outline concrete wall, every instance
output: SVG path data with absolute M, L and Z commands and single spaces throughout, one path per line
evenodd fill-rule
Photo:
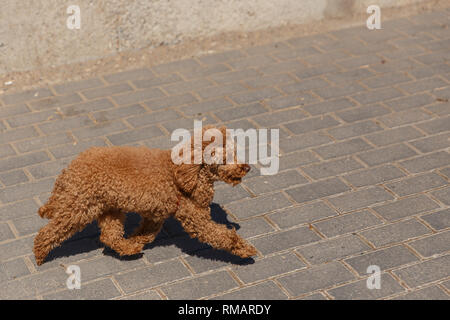
M 191 38 L 210 36 L 229 31 L 250 31 L 287 24 L 306 24 L 326 18 L 342 18 L 356 14 L 364 14 L 368 5 L 376 3 L 383 8 L 420 2 L 424 0 L 197 0 L 16 0 L 1 0 L 0 9 L 0 74 L 16 71 L 23 71 L 37 68 L 54 66 L 104 57 L 118 52 L 176 43 Z M 81 30 L 71 30 L 67 28 L 66 21 L 69 16 L 66 11 L 69 5 L 78 5 L 81 10 Z

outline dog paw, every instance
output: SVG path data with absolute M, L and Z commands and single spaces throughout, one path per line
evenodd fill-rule
M 243 240 L 241 238 L 240 240 L 233 249 L 232 252 L 233 254 L 238 256 L 242 258 L 248 258 L 257 255 L 257 249 Z
M 136 242 L 133 242 L 127 241 L 127 243 L 123 245 L 122 246 L 121 250 L 120 255 L 127 255 L 129 256 L 139 254 L 142 250 L 144 246 L 144 244 Z

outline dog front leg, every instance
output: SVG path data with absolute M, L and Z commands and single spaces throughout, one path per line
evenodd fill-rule
M 199 208 L 189 201 L 183 201 L 180 206 L 180 209 L 175 213 L 175 217 L 181 224 L 185 230 L 191 237 L 196 238 L 200 241 L 208 244 L 217 249 L 222 249 L 243 258 L 247 258 L 256 255 L 257 253 L 256 249 L 239 236 L 234 229 L 228 229 L 226 226 L 218 224 L 211 220 L 210 208 Z

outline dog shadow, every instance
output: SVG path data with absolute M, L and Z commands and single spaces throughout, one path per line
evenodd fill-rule
M 153 242 L 148 244 L 144 247 L 144 251 L 150 250 L 154 248 L 174 245 L 179 248 L 182 252 L 190 255 L 205 259 L 240 265 L 245 265 L 254 263 L 254 258 L 241 258 L 231 254 L 223 250 L 214 249 L 209 245 L 190 237 L 184 230 L 178 221 L 171 217 L 165 221 L 162 230 Z M 107 246 L 100 242 L 99 237 L 100 231 L 96 222 L 93 222 L 80 232 L 76 234 L 56 248 L 50 253 L 46 260 L 48 262 L 59 258 L 89 253 L 94 250 L 103 249 L 103 254 L 109 256 L 125 261 L 135 260 L 140 258 L 145 254 L 144 252 L 130 256 L 121 256 Z M 214 203 L 211 206 L 211 217 L 214 222 L 225 225 L 228 228 L 240 229 L 239 224 L 229 221 L 226 213 L 218 204 Z M 139 214 L 133 213 L 128 213 L 124 228 L 126 238 L 138 227 L 141 218 Z

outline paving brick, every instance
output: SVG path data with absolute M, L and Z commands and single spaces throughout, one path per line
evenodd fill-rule
M 133 89 L 131 86 L 126 83 L 119 83 L 121 84 L 116 84 L 108 86 L 98 88 L 90 89 L 83 91 L 82 92 L 83 96 L 84 96 L 88 99 L 94 99 L 104 97 L 129 91 L 132 91 Z
M 227 121 L 239 119 L 245 117 L 249 117 L 253 116 L 267 112 L 263 105 L 259 103 L 252 103 L 252 104 L 231 108 L 224 110 L 215 111 L 214 113 L 219 119 L 223 121 Z
M 435 100 L 433 97 L 428 94 L 424 93 L 425 94 L 417 94 L 392 100 L 385 102 L 386 106 L 387 105 L 396 111 L 410 110 L 411 109 L 420 107 L 428 105 L 434 102 Z
M 247 239 L 248 238 L 254 237 L 270 233 L 275 230 L 273 226 L 266 222 L 267 220 L 261 217 L 257 217 L 251 219 L 239 222 L 240 228 L 237 229 L 237 233 L 242 237 Z
M 448 52 L 442 51 L 440 52 L 436 52 L 424 55 L 417 57 L 415 57 L 415 59 L 427 65 L 437 64 L 441 64 L 446 62 L 448 59 Z
M 394 298 L 396 300 L 449 300 L 449 296 L 440 288 L 437 286 L 431 286 L 429 287 L 413 291 L 407 294 L 402 295 Z
M 398 87 L 408 92 L 409 93 L 416 93 L 425 91 L 433 89 L 440 88 L 448 86 L 448 84 L 439 78 L 429 78 L 431 79 L 426 79 L 414 81 L 414 82 L 401 85 Z
M 439 172 L 449 178 L 450 178 L 450 167 L 445 168 L 441 169 L 440 168 Z
M 338 61 L 336 63 L 341 66 L 347 69 L 349 69 L 363 67 L 373 64 L 378 63 L 380 63 L 382 59 L 378 56 L 374 54 L 368 54 L 363 56 L 357 57 L 353 57 L 349 59 L 346 59 Z
M 146 126 L 148 127 L 143 127 L 139 129 L 132 130 L 107 136 L 108 139 L 115 145 L 124 145 L 139 141 L 156 137 L 163 135 L 162 131 L 158 127 L 154 126 Z
M 78 290 L 71 290 L 67 289 L 63 291 L 60 291 L 55 293 L 47 294 L 43 296 L 44 300 L 105 300 L 114 298 L 120 296 L 121 294 L 114 284 L 110 279 L 105 279 L 97 281 L 85 285 L 81 285 L 81 288 Z
M 28 181 L 28 177 L 26 175 L 23 171 L 24 170 L 13 170 L 15 171 L 3 172 L 5 173 L 0 173 L 0 180 L 5 186 L 9 186 L 21 183 L 26 182 Z
M 410 160 L 407 160 L 400 162 L 400 165 L 410 172 L 412 173 L 416 173 L 428 171 L 434 169 L 448 165 L 450 162 L 450 154 L 443 151 L 432 153 L 427 155 L 416 157 Z
M 380 167 L 363 170 L 355 173 L 351 173 L 343 176 L 343 178 L 356 187 L 360 187 L 364 186 L 373 185 L 406 176 L 401 170 L 394 166 L 390 165 L 385 165 Z
M 434 134 L 450 130 L 450 116 L 448 117 L 440 118 L 426 122 L 417 125 L 419 128 L 430 134 Z
M 419 237 L 426 234 L 428 234 L 432 231 L 414 219 L 410 219 L 405 221 L 400 221 L 396 223 L 385 225 L 361 232 L 360 233 L 361 235 L 372 243 L 377 247 L 380 247 L 394 243 L 405 241 L 410 239 Z
M 332 263 L 325 264 L 301 271 L 279 278 L 278 281 L 292 296 L 296 296 L 321 289 L 323 289 L 337 285 L 346 282 L 355 278 L 353 274 L 349 271 L 341 264 L 337 262 L 330 262 Z
M 196 91 L 200 96 L 201 98 L 206 99 L 214 98 L 223 96 L 227 96 L 235 93 L 248 90 L 247 88 L 242 85 L 238 83 L 232 83 L 227 85 L 219 86 L 210 86 L 205 88 L 199 87 Z
M 288 94 L 294 94 L 299 92 L 300 91 L 305 91 L 313 89 L 321 88 L 329 86 L 328 82 L 322 79 L 318 78 L 313 78 L 311 79 L 307 79 L 297 83 L 293 84 L 289 84 L 280 86 L 280 89 L 284 92 Z
M 165 97 L 165 95 L 160 89 L 156 88 L 152 88 L 152 89 L 141 90 L 120 95 L 113 96 L 113 99 L 117 104 L 122 105 L 127 105 L 137 103 L 148 100 L 156 99 Z
M 296 69 L 294 74 L 295 74 L 297 78 L 301 79 L 305 79 L 322 75 L 332 74 L 330 73 L 338 72 L 340 69 L 333 64 L 324 63 L 324 64 L 316 66 L 311 67 L 299 68 L 297 71 Z
M 281 95 L 281 93 L 277 90 L 273 88 L 264 88 L 262 89 L 257 89 L 241 93 L 235 94 L 230 96 L 231 99 L 238 104 L 244 104 L 259 101 L 270 98 L 276 97 Z
M 337 300 L 373 300 L 378 299 L 405 291 L 405 290 L 390 274 L 382 273 L 380 279 L 381 286 L 380 289 L 369 289 L 367 286 L 367 279 L 362 280 L 351 283 L 326 291 Z
M 319 236 L 307 227 L 300 227 L 293 229 L 289 230 L 271 234 L 251 240 L 251 243 L 264 255 L 266 255 L 280 251 L 285 250 L 307 244 L 320 240 Z
M 311 222 L 325 218 L 337 215 L 336 211 L 335 211 L 322 202 L 313 203 L 301 206 L 297 206 L 285 209 L 279 210 L 268 216 L 270 220 L 277 224 L 281 228 L 288 228 L 293 226 Z
M 5 221 L 13 219 L 36 214 L 38 209 L 38 205 L 31 199 L 28 199 L 23 201 L 17 202 L 13 204 L 3 205 L 0 209 L 0 221 Z
M 189 277 L 190 273 L 182 263 L 178 261 L 170 261 L 162 263 L 156 265 L 120 274 L 115 277 L 121 288 L 127 293 L 129 293 L 143 289 L 153 287 L 172 281 L 184 278 Z
M 312 264 L 320 264 L 329 262 L 337 259 L 341 259 L 348 256 L 359 254 L 363 252 L 371 250 L 371 248 L 356 236 L 352 235 L 347 235 L 329 240 L 325 240 L 305 246 L 296 250 L 299 253 Z
M 304 69 L 305 65 L 305 64 L 300 61 L 296 60 L 290 60 L 288 61 L 284 61 L 276 63 L 273 63 L 266 66 L 262 66 L 258 68 L 258 72 L 259 71 L 266 75 L 276 74 L 288 72 L 293 72 L 302 69 Z
M 408 264 L 419 260 L 414 254 L 405 247 L 401 245 L 388 248 L 379 250 L 361 255 L 351 258 L 345 260 L 345 262 L 351 266 L 354 269 L 362 276 L 367 274 L 367 268 L 372 265 L 377 265 L 382 271 L 395 268 L 405 264 Z
M 243 70 L 234 71 L 228 72 L 220 73 L 210 76 L 210 78 L 216 82 L 216 83 L 221 84 L 233 83 L 242 80 L 250 78 L 255 78 L 260 76 L 261 74 L 260 72 L 254 69 L 245 69 Z
M 138 114 L 142 114 L 146 112 L 145 108 L 138 104 L 135 104 L 130 106 L 118 108 L 114 108 L 112 109 L 95 112 L 93 115 L 97 123 L 98 122 L 104 122 L 113 120 L 118 119 L 127 118 L 128 116 L 132 116 Z M 143 115 L 139 115 L 140 118 Z
M 434 255 L 444 253 L 450 249 L 450 231 L 444 232 L 425 237 L 408 243 L 408 245 L 418 252 L 421 256 L 426 257 L 430 257 Z
M 32 197 L 39 194 L 50 191 L 50 190 L 53 185 L 53 179 L 46 179 L 38 182 L 34 182 L 21 184 L 5 188 L 0 195 L 0 200 L 5 203 L 7 203 Z
M 279 159 L 279 166 L 280 166 L 279 170 L 281 171 L 293 168 L 296 168 L 307 164 L 314 163 L 320 161 L 309 151 L 299 151 L 301 152 L 297 152 L 285 155 L 285 154 L 281 155 Z
M 184 70 L 180 72 L 183 76 L 184 78 L 189 79 L 199 78 L 203 77 L 207 77 L 216 74 L 231 71 L 231 68 L 226 65 L 222 63 L 216 63 L 218 64 L 213 64 L 209 66 L 203 67 L 194 68 L 190 70 Z
M 421 110 L 408 110 L 406 111 L 398 112 L 391 114 L 378 118 L 382 123 L 388 127 L 392 128 L 404 125 L 431 119 L 431 116 L 427 114 Z
M 31 100 L 35 100 L 51 96 L 53 96 L 53 95 L 49 89 L 45 88 L 36 88 L 38 89 L 33 89 L 16 93 L 8 94 L 6 94 L 2 96 L 2 100 L 6 105 L 22 103 L 23 102 Z
M 250 199 L 235 202 L 225 205 L 226 208 L 238 218 L 241 219 L 249 218 L 254 216 L 259 215 L 279 209 L 292 205 L 288 199 L 284 195 L 280 193 L 275 193 L 273 194 L 265 195 Z
M 68 94 L 73 93 L 77 91 L 81 91 L 86 89 L 98 87 L 103 86 L 103 82 L 100 79 L 96 78 L 92 78 L 90 79 L 75 81 L 73 81 L 55 85 L 53 87 L 55 91 L 59 94 Z
M 311 46 L 306 46 L 308 47 L 302 47 L 293 49 L 291 48 L 287 49 L 287 48 L 280 51 L 274 52 L 270 54 L 280 60 L 291 60 L 308 56 L 316 54 L 320 54 L 320 51 Z
M 171 285 L 163 287 L 162 290 L 169 299 L 197 299 L 215 294 L 232 289 L 238 286 L 235 280 L 225 271 L 215 273 L 187 280 Z
M 295 79 L 291 76 L 290 75 L 285 73 L 280 73 L 282 74 L 276 74 L 262 77 L 258 78 L 245 80 L 244 83 L 251 88 L 257 88 L 270 86 L 283 84 L 287 83 L 291 83 L 295 81 Z
M 42 179 L 42 178 L 55 176 L 60 174 L 63 168 L 67 167 L 71 160 L 70 158 L 65 158 L 65 159 L 49 162 L 30 167 L 28 170 L 32 175 L 35 179 Z
M 78 128 L 94 124 L 92 121 L 87 115 L 80 115 L 80 116 L 68 118 L 56 121 L 49 122 L 39 125 L 39 127 L 45 134 L 49 134 L 54 133 L 60 131 L 66 131 L 71 129 Z
M 4 223 L 0 223 L 0 241 L 6 241 L 4 240 L 14 239 L 15 237 L 13 233 L 8 225 L 9 224 Z
M 14 150 L 10 145 L 6 144 L 4 145 L 0 145 L 0 158 L 4 158 L 5 157 L 16 155 L 16 152 Z
M 194 91 L 200 89 L 207 87 L 213 86 L 213 82 L 207 79 L 195 79 L 195 80 L 179 82 L 174 83 L 165 85 L 162 87 L 164 91 L 166 91 L 169 95 L 182 93 Z M 214 87 L 212 87 L 213 89 L 214 91 Z
M 350 123 L 375 117 L 383 115 L 388 114 L 390 111 L 383 107 L 379 105 L 368 105 L 370 106 L 365 106 L 348 110 L 342 111 L 336 113 L 338 117 L 342 119 L 346 122 Z
M 376 133 L 366 136 L 369 141 L 378 146 L 385 146 L 387 145 L 419 138 L 424 136 L 422 133 L 412 127 L 402 127 L 397 129 L 386 130 L 382 132 Z
M 24 238 L 6 242 L 0 245 L 0 263 L 7 260 L 11 260 L 16 257 L 22 256 L 30 253 L 33 245 L 33 240 L 33 237 Z
M 42 110 L 70 104 L 78 103 L 82 101 L 81 97 L 76 93 L 72 93 L 74 94 L 67 94 L 69 95 L 51 97 L 40 100 L 34 102 L 30 102 L 29 104 L 33 110 Z
M 30 272 L 23 259 L 22 258 L 18 258 L 18 259 L 11 260 L 6 262 L 0 263 L 0 283 L 2 283 L 30 274 Z
M 345 139 L 353 137 L 367 134 L 375 132 L 382 130 L 382 129 L 378 124 L 371 120 L 368 120 L 346 125 L 341 126 L 327 130 L 327 132 L 337 139 Z
M 278 125 L 282 123 L 288 122 L 300 119 L 307 117 L 306 113 L 300 109 L 294 108 L 295 109 L 290 109 L 274 112 L 266 113 L 262 115 L 257 115 L 251 119 L 259 124 L 263 127 L 273 127 Z
M 317 153 L 324 159 L 329 159 L 337 157 L 344 156 L 359 152 L 368 150 L 372 148 L 371 146 L 366 143 L 366 142 L 359 138 L 356 138 L 342 142 L 334 143 L 329 145 L 316 148 L 313 150 Z
M 39 152 L 30 153 L 23 155 L 15 156 L 0 160 L 0 171 L 6 171 L 14 169 L 18 169 L 29 165 L 41 163 L 46 161 L 50 159 L 47 153 L 43 151 L 37 151 Z
M 238 266 L 233 268 L 233 272 L 237 275 L 240 280 L 246 284 L 273 277 L 289 272 L 307 267 L 298 257 L 291 253 L 286 254 L 278 255 L 265 258 L 259 259 L 253 264 L 242 266 Z
M 226 294 L 215 297 L 214 300 L 282 300 L 287 299 L 286 295 L 276 284 L 271 281 L 267 281 L 256 285 L 243 288 Z
M 339 196 L 329 199 L 330 203 L 335 207 L 341 212 L 346 212 L 355 210 L 371 206 L 377 203 L 385 201 L 395 199 L 392 195 L 382 188 L 380 187 L 371 187 L 366 189 L 353 192 Z
M 193 95 L 189 93 L 185 93 L 185 94 L 171 96 L 160 99 L 156 99 L 148 101 L 145 102 L 144 105 L 152 110 L 158 110 L 172 107 L 179 106 L 196 102 L 198 101 Z
M 33 127 L 23 127 L 25 128 L 21 128 L 4 131 L 0 131 L 0 144 L 6 144 L 14 141 L 21 140 L 28 138 L 35 137 L 38 135 L 36 131 Z
M 442 279 L 447 278 L 450 273 L 450 255 L 446 255 L 432 259 L 410 266 L 394 270 L 395 275 L 401 278 L 409 287 L 413 288 L 432 282 Z
M 450 147 L 450 133 L 444 133 L 434 136 L 428 137 L 414 141 L 410 142 L 414 147 L 418 149 L 422 152 L 426 153 L 443 149 Z
M 133 81 L 133 84 L 139 89 L 147 88 L 164 85 L 167 84 L 179 82 L 184 80 L 177 74 L 166 74 L 168 75 L 163 75 L 159 77 L 152 77 Z
M 82 103 L 61 107 L 60 110 L 61 113 L 66 116 L 73 116 L 102 110 L 114 108 L 113 103 L 107 99 L 102 98 L 100 99 L 94 100 Z
M 424 195 L 418 195 L 414 196 L 392 202 L 387 204 L 374 207 L 374 210 L 384 218 L 390 221 L 398 220 L 399 219 L 425 212 L 430 211 L 439 207 L 436 202 L 433 201 Z
M 311 105 L 308 105 L 303 108 L 305 110 L 312 115 L 316 115 L 323 114 L 331 112 L 335 112 L 340 110 L 349 108 L 355 106 L 355 103 L 346 98 L 340 98 L 338 99 L 332 100 L 315 104 Z
M 273 98 L 266 101 L 266 104 L 271 108 L 275 110 L 277 110 L 296 106 L 300 106 L 305 104 L 310 103 L 317 101 L 317 98 L 308 93 L 302 92 L 304 93 L 298 93 L 293 95 L 283 96 Z
M 38 230 L 49 222 L 41 218 L 36 214 L 31 216 L 22 218 L 16 218 L 12 220 L 13 223 L 20 236 L 28 235 L 40 231 Z M 35 213 L 37 212 L 32 212 Z
M 184 258 L 184 259 L 193 271 L 197 274 L 206 273 L 204 272 L 215 270 L 222 268 L 231 264 L 240 264 L 245 263 L 242 259 L 227 252 L 209 248 L 197 251 L 191 255 Z
M 348 157 L 342 159 L 319 163 L 304 167 L 302 167 L 302 171 L 306 173 L 306 174 L 314 179 L 319 179 L 339 175 L 346 172 L 352 171 L 357 169 L 364 168 L 361 164 L 353 159 Z
M 256 67 L 265 66 L 275 62 L 275 61 L 277 61 L 268 55 L 259 54 L 253 56 L 241 58 L 241 59 L 232 60 L 227 62 L 227 65 L 231 66 L 234 69 L 240 69 Z
M 337 84 L 356 81 L 359 80 L 365 79 L 371 77 L 376 74 L 371 71 L 365 68 L 359 68 L 357 69 L 353 69 L 353 70 L 335 73 L 332 73 L 326 76 L 327 79 Z
M 0 110 L 0 118 L 7 118 L 12 116 L 16 116 L 16 115 L 29 113 L 30 111 L 26 104 L 17 104 L 19 105 L 15 105 L 7 107 L 2 107 Z
M 294 169 L 289 171 L 284 172 L 271 176 L 262 176 L 250 178 L 245 180 L 244 184 L 255 194 L 259 194 L 272 192 L 274 190 L 282 189 L 291 186 L 295 185 L 308 183 L 309 181 L 296 171 Z
M 167 110 L 165 111 L 148 113 L 128 118 L 127 121 L 129 123 L 134 127 L 140 127 L 165 121 L 173 120 L 182 117 L 178 113 L 172 110 Z
M 358 154 L 358 157 L 363 161 L 370 166 L 374 166 L 390 162 L 394 162 L 402 159 L 411 157 L 417 154 L 415 151 L 403 144 L 398 144 L 396 145 L 390 146 L 369 151 Z
M 367 210 L 364 210 L 356 212 L 347 214 L 335 217 L 322 221 L 313 224 L 319 229 L 319 231 L 328 237 L 332 237 L 344 234 L 358 231 L 373 226 L 380 224 L 381 222 L 378 218 Z
M 116 121 L 109 121 L 97 123 L 94 125 L 74 130 L 72 130 L 72 134 L 79 140 L 86 140 L 95 138 L 111 134 L 129 129 L 129 128 L 121 119 Z M 65 142 L 70 142 L 69 140 Z
M 315 294 L 308 295 L 301 298 L 297 298 L 297 300 L 328 300 L 323 294 L 319 293 L 313 293 Z
M 145 68 L 139 68 L 141 69 L 136 69 L 124 71 L 112 74 L 104 75 L 103 77 L 107 82 L 111 83 L 115 83 L 130 80 L 135 80 L 149 78 L 154 77 L 154 75 L 149 69 Z
M 405 196 L 425 191 L 446 185 L 447 181 L 443 178 L 435 173 L 427 173 L 409 178 L 403 179 L 399 181 L 387 184 L 386 185 L 388 188 L 400 196 Z
M 318 182 L 311 183 L 301 186 L 289 189 L 286 191 L 289 196 L 293 198 L 296 202 L 301 203 L 321 198 L 340 193 L 350 190 L 350 188 L 340 180 L 337 178 L 332 178 Z
M 284 126 L 295 134 L 305 133 L 318 130 L 335 126 L 340 123 L 330 116 L 321 116 L 298 121 L 289 123 Z
M 446 229 L 446 228 L 450 227 L 450 209 L 440 211 L 421 216 L 421 220 L 422 219 L 428 223 L 433 229 L 438 230 Z
M 183 113 L 189 116 L 199 115 L 200 114 L 215 110 L 221 109 L 227 107 L 231 107 L 232 103 L 227 100 L 223 98 L 218 98 L 220 99 L 216 99 L 203 102 L 197 103 L 182 107 L 179 108 Z
M 437 75 L 442 75 L 450 72 L 450 66 L 446 64 L 437 64 L 429 66 L 416 68 L 408 72 L 417 79 L 421 79 L 431 77 Z
M 181 70 L 188 70 L 196 68 L 197 68 L 201 65 L 198 62 L 193 59 L 183 59 L 185 60 L 180 60 L 167 63 L 158 65 L 153 67 L 152 70 L 158 73 L 158 74 L 169 73 Z
M 234 187 L 227 185 L 226 185 L 222 187 L 216 187 L 213 201 L 217 203 L 223 204 L 239 200 L 250 197 L 250 194 L 244 189 L 243 189 L 241 185 L 238 185 Z
M 354 95 L 353 98 L 362 104 L 369 104 L 382 101 L 393 99 L 399 97 L 403 95 L 401 92 L 394 88 L 381 88 L 383 89 L 371 90 L 373 91 L 364 92 Z
M 45 122 L 52 120 L 58 120 L 62 119 L 62 115 L 53 110 L 45 110 L 47 111 L 29 113 L 21 115 L 11 118 L 7 119 L 8 124 L 13 128 L 36 124 L 36 123 Z
M 395 85 L 396 84 L 410 81 L 413 79 L 412 78 L 408 76 L 403 72 L 394 72 L 386 74 L 385 74 L 364 80 L 362 82 L 367 86 L 370 88 L 378 88 Z
M 77 143 L 75 144 L 73 143 L 51 148 L 50 151 L 54 156 L 55 158 L 59 159 L 74 156 L 89 148 L 94 146 L 98 147 L 102 146 L 106 146 L 106 144 L 104 140 L 100 138 L 96 138 L 98 139 L 94 139 Z
M 156 291 L 152 290 L 147 290 L 149 291 L 142 292 L 137 294 L 124 297 L 119 300 L 162 300 L 162 299 L 158 293 Z
M 235 59 L 241 58 L 246 56 L 246 54 L 239 50 L 229 50 L 231 51 L 226 51 L 217 53 L 204 55 L 199 57 L 198 60 L 207 65 L 213 65 L 217 63 L 224 62 Z
M 330 99 L 345 96 L 349 96 L 366 90 L 365 88 L 358 84 L 354 82 L 346 82 L 343 84 L 338 83 L 337 85 L 333 86 L 326 87 L 313 89 L 313 93 L 314 92 L 320 96 L 325 99 Z
M 321 53 L 313 55 L 306 57 L 302 57 L 302 61 L 303 60 L 309 64 L 314 65 L 319 65 L 323 63 L 325 62 L 323 61 L 334 61 L 346 59 L 350 57 L 350 55 L 344 50 L 338 50 L 330 52 L 322 53 Z
M 313 133 L 308 133 L 296 136 L 291 136 L 284 138 L 280 138 L 280 147 L 283 151 L 288 153 L 291 152 L 316 146 L 321 145 L 328 143 L 332 141 L 332 139 L 325 135 L 321 133 L 315 132 L 311 132 Z

